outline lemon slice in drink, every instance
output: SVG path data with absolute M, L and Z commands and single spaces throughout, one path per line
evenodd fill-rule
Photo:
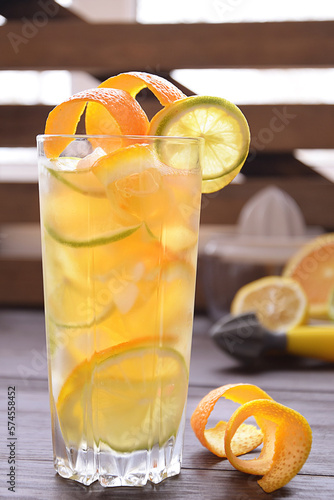
M 158 347 L 149 342 L 138 342 L 132 341 L 94 354 L 89 361 L 85 361 L 76 367 L 64 383 L 57 400 L 57 411 L 61 429 L 67 447 L 78 447 L 83 444 L 93 446 L 94 442 L 103 449 L 107 446 L 120 452 L 129 452 L 142 449 L 151 449 L 155 443 L 163 444 L 171 437 L 176 435 L 182 416 L 186 399 L 188 378 L 188 371 L 183 357 L 175 350 L 169 347 Z
M 225 99 L 209 96 L 194 96 L 179 100 L 167 106 L 155 115 L 150 124 L 149 134 L 160 136 L 193 137 L 202 137 L 204 141 L 201 158 L 202 178 L 202 192 L 207 193 L 217 191 L 230 183 L 241 169 L 248 155 L 250 139 L 250 133 L 246 119 L 238 107 Z M 181 149 L 161 146 L 159 152 L 164 162 L 177 168 L 182 168 L 183 159 Z

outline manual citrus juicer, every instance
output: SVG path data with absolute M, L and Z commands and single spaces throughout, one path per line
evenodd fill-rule
M 249 312 L 237 316 L 227 315 L 213 325 L 210 330 L 210 335 L 218 346 L 223 350 L 232 356 L 244 361 L 251 361 L 269 354 L 287 353 L 294 355 L 316 358 L 332 362 L 334 362 L 334 326 L 326 325 L 302 325 L 285 332 L 273 332 L 264 327 L 253 312 Z
M 308 235 L 302 213 L 293 198 L 273 185 L 258 192 L 245 205 L 239 217 L 236 235 L 227 239 L 213 240 L 206 245 L 206 256 L 218 253 L 226 274 L 231 274 L 236 289 L 253 280 L 268 274 L 278 274 L 280 269 L 299 247 L 321 231 L 314 227 Z M 273 332 L 264 327 L 259 321 L 254 312 L 250 312 L 237 316 L 225 315 L 232 297 L 225 298 L 225 311 L 218 311 L 210 301 L 216 302 L 212 295 L 207 305 L 215 320 L 219 319 L 210 330 L 212 338 L 220 348 L 239 359 L 250 361 L 270 353 L 286 352 L 291 354 L 312 357 L 334 362 L 334 325 L 304 325 L 285 332 Z M 223 279 L 221 285 L 227 287 Z

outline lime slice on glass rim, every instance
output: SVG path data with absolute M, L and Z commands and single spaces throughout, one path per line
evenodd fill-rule
M 187 393 L 188 373 L 186 364 L 180 353 L 171 347 L 157 346 L 141 338 L 141 341 L 132 341 L 95 353 L 90 360 L 86 360 L 76 366 L 63 385 L 57 400 L 57 412 L 64 439 L 68 447 L 80 447 L 83 435 L 88 446 L 93 446 L 94 442 L 103 449 L 105 445 L 120 452 L 129 452 L 142 449 L 151 449 L 155 443 L 163 444 L 171 437 L 176 435 L 182 417 Z M 87 423 L 85 414 L 85 398 L 92 413 Z
M 241 169 L 248 155 L 250 139 L 249 127 L 243 114 L 237 106 L 222 98 L 210 96 L 194 96 L 178 100 L 167 106 L 156 114 L 151 121 L 149 135 L 200 138 L 204 139 L 201 154 L 202 184 L 202 193 L 208 193 L 217 191 L 231 182 Z M 163 161 L 176 167 L 182 168 L 183 157 L 179 150 L 164 148 L 160 144 L 158 151 Z

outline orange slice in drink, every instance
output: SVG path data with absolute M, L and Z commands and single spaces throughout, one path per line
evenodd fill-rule
M 203 445 L 218 456 L 226 457 L 234 467 L 243 472 L 263 476 L 258 483 L 266 493 L 274 491 L 288 483 L 301 469 L 308 457 L 312 442 L 312 431 L 306 419 L 299 413 L 276 402 L 266 393 L 258 387 L 250 384 L 235 384 L 220 387 L 210 392 L 201 400 L 191 418 L 191 424 L 196 436 Z M 215 428 L 206 430 L 205 426 L 211 413 L 220 396 L 241 404 L 239 408 L 235 411 L 228 422 L 220 422 Z M 256 448 L 262 441 L 262 435 L 256 435 L 259 431 L 253 426 L 242 423 L 249 417 L 254 417 L 263 434 L 263 447 L 259 457 L 251 460 L 242 460 L 236 456 Z
M 133 190 L 138 182 L 137 176 L 149 169 L 154 169 L 158 170 L 162 169 L 163 165 L 159 160 L 150 146 L 143 144 L 135 144 L 122 148 L 115 152 L 110 153 L 98 159 L 93 167 L 93 172 L 106 188 L 115 182 L 129 177 L 134 185 Z M 144 190 L 143 194 L 147 194 L 147 189 L 149 192 L 149 186 L 144 184 Z M 125 196 L 129 196 L 130 193 L 126 193 Z
M 119 218 L 128 224 L 134 225 L 140 222 L 144 223 L 153 236 L 160 237 L 155 231 L 157 227 L 161 232 L 161 222 L 167 211 L 171 211 L 171 205 L 169 191 L 165 188 L 164 175 L 167 166 L 162 164 L 152 148 L 144 144 L 133 144 L 126 147 L 121 148 L 99 159 L 93 167 L 93 172 L 104 187 L 113 207 L 118 213 Z
M 334 233 L 329 233 L 318 237 L 300 249 L 291 259 L 286 266 L 283 272 L 284 276 L 290 277 L 299 282 L 308 297 L 309 305 L 309 313 L 311 317 L 320 318 L 327 318 L 330 314 L 329 308 L 331 291 L 334 289 Z
M 95 104 L 94 108 L 90 111 L 87 133 L 101 135 L 117 135 L 121 134 L 134 135 L 142 135 L 147 133 L 148 127 L 148 120 L 146 114 L 138 103 L 129 93 L 119 89 L 103 88 L 97 88 L 77 93 L 53 109 L 50 113 L 47 120 L 45 128 L 45 134 L 59 134 L 70 135 L 75 134 L 79 120 L 86 107 L 87 103 L 91 102 Z M 72 140 L 69 138 L 60 138 L 56 141 L 45 142 L 45 152 L 48 157 L 57 157 Z M 102 116 L 97 110 L 102 109 Z

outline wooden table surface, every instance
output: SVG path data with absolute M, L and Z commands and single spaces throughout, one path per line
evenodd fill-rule
M 0 310 L 0 443 L 0 499 L 43 500 L 102 499 L 109 497 L 115 499 L 203 499 L 238 500 L 273 499 L 332 500 L 334 496 L 334 468 L 333 464 L 334 436 L 334 365 L 311 360 L 284 357 L 270 360 L 251 368 L 244 367 L 218 350 L 207 335 L 209 324 L 207 319 L 199 317 L 195 320 L 183 464 L 181 474 L 177 477 L 169 479 L 157 486 L 149 485 L 143 488 L 115 488 L 105 489 L 97 483 L 87 487 L 73 481 L 63 479 L 55 474 L 53 467 L 45 349 L 43 312 L 37 310 Z M 254 476 L 244 474 L 234 469 L 227 460 L 216 457 L 199 444 L 190 427 L 189 419 L 199 400 L 211 389 L 224 384 L 239 382 L 253 383 L 260 386 L 279 402 L 300 412 L 308 419 L 313 431 L 313 446 L 309 457 L 301 472 L 285 487 L 271 494 L 265 494 L 258 485 Z M 7 418 L 7 394 L 9 386 L 15 386 L 16 395 L 15 492 L 8 491 L 9 454 Z M 221 400 L 215 409 L 221 419 L 227 418 L 233 409 L 227 401 Z

